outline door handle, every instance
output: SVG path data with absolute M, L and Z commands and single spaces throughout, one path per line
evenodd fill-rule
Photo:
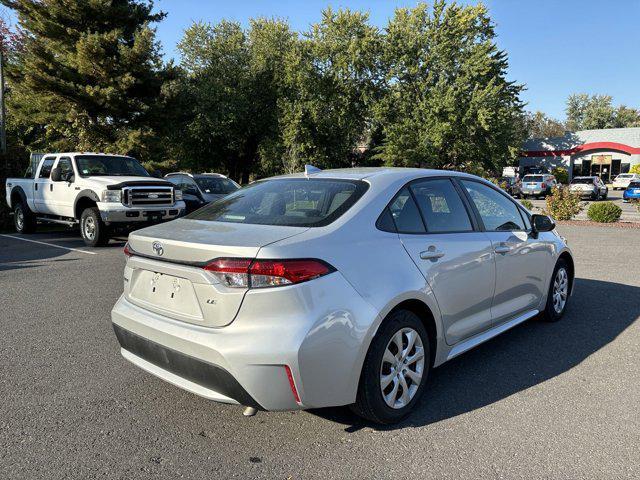
M 420 258 L 424 260 L 436 260 L 443 257 L 445 253 L 441 251 L 438 251 L 435 246 L 432 245 L 425 251 L 420 252 Z
M 499 245 L 494 248 L 494 252 L 500 254 L 504 254 L 509 253 L 512 249 L 513 248 L 509 246 L 504 244 L 500 244 L 502 245 Z
M 53 191 L 53 183 L 51 183 L 50 186 L 50 191 Z
M 34 186 L 34 188 L 37 192 L 38 188 L 38 183 L 35 183 Z

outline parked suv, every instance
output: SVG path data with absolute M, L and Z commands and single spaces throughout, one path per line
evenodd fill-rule
M 621 174 L 616 177 L 613 182 L 612 186 L 613 190 L 619 189 L 624 190 L 628 187 L 630 183 L 636 181 L 640 181 L 640 174 L 632 173 L 627 173 L 625 174 Z
M 521 193 L 524 199 L 532 196 L 539 197 L 545 197 L 551 194 L 553 187 L 557 185 L 557 181 L 553 175 L 545 174 L 528 174 L 523 177 L 521 184 Z
M 182 191 L 186 207 L 188 213 L 239 189 L 240 187 L 236 182 L 221 174 L 213 173 L 207 173 L 195 174 L 183 172 L 176 172 L 165 175 L 166 179 L 175 185 Z
M 570 251 L 549 217 L 531 214 L 501 189 L 479 177 L 457 172 L 416 169 L 364 168 L 308 172 L 258 181 L 169 224 L 158 225 L 133 232 L 125 249 L 124 292 L 112 310 L 112 323 L 124 357 L 141 368 L 177 386 L 213 400 L 267 410 L 287 410 L 349 405 L 360 415 L 375 422 L 390 423 L 404 419 L 417 404 L 427 385 L 430 370 L 536 315 L 555 322 L 564 314 L 573 285 L 574 263 Z
M 32 172 L 31 166 L 23 178 L 7 178 L 6 183 L 6 201 L 13 211 L 15 228 L 18 233 L 30 233 L 35 230 L 37 221 L 60 223 L 71 226 L 79 224 L 82 237 L 88 246 L 106 245 L 114 227 L 125 228 L 146 223 L 154 223 L 177 218 L 185 207 L 180 190 L 165 180 L 152 178 L 137 160 L 131 157 L 98 153 L 45 153 Z
M 573 178 L 570 184 L 570 192 L 578 194 L 583 198 L 587 198 L 591 200 L 603 200 L 607 198 L 608 194 L 608 188 L 598 176 L 585 176 L 583 177 L 577 177 Z

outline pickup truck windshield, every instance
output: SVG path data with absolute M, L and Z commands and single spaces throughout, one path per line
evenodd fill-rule
M 257 182 L 239 190 L 190 214 L 186 218 L 196 220 L 252 224 L 309 227 L 316 227 L 328 225 L 349 209 L 362 195 L 369 185 L 361 181 L 318 179 L 275 179 Z
M 149 174 L 136 159 L 129 157 L 95 155 L 81 155 L 76 157 L 76 162 L 79 174 L 83 177 L 96 176 L 142 176 L 146 177 L 150 176 Z

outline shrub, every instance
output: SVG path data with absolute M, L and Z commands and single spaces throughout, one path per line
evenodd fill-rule
M 640 174 L 640 164 L 633 165 L 630 169 L 629 173 L 635 173 Z
M 582 210 L 582 206 L 579 195 L 571 193 L 568 188 L 554 187 L 551 195 L 546 198 L 546 208 L 544 212 L 546 214 L 557 220 L 569 220 L 576 215 Z
M 526 199 L 521 199 L 520 202 L 526 209 L 530 211 L 533 209 L 533 205 L 532 202 Z
M 588 218 L 593 221 L 603 223 L 613 223 L 618 221 L 623 210 L 617 205 L 612 202 L 602 202 L 600 203 L 592 203 L 587 212 Z
M 554 175 L 557 181 L 562 184 L 568 184 L 569 182 L 569 177 L 567 169 L 562 167 L 557 167 L 552 170 L 552 175 Z

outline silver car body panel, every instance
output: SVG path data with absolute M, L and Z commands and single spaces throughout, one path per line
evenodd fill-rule
M 434 170 L 381 168 L 324 171 L 311 177 L 365 180 L 370 187 L 352 207 L 328 226 L 309 228 L 251 225 L 182 219 L 133 232 L 128 239 L 132 248 L 141 254 L 129 257 L 124 276 L 124 293 L 112 310 L 112 323 L 150 341 L 220 367 L 229 372 L 260 406 L 268 410 L 283 410 L 353 404 L 363 363 L 373 337 L 389 312 L 406 302 L 422 305 L 433 316 L 433 363 L 434 367 L 512 327 L 544 308 L 553 268 L 559 256 L 570 249 L 556 232 L 540 233 L 537 237 L 527 232 L 479 232 L 407 235 L 381 231 L 375 227 L 379 215 L 402 186 L 415 179 L 438 176 L 475 178 L 466 174 Z M 221 256 L 264 259 L 319 258 L 336 268 L 336 272 L 296 285 L 248 290 L 226 288 L 200 267 L 202 263 Z M 135 285 L 149 289 L 155 274 L 169 275 L 164 284 L 167 293 L 174 285 L 174 276 L 187 292 L 179 308 L 157 303 Z M 222 402 L 218 394 L 155 366 L 151 367 L 128 354 L 127 359 L 153 374 L 197 394 Z M 432 246 L 445 253 L 441 258 L 422 260 L 420 253 Z M 301 401 L 294 400 L 285 367 L 289 367 Z M 511 248 L 507 253 L 495 253 L 495 246 L 505 244 Z M 153 249 L 154 241 L 163 245 L 162 259 Z

